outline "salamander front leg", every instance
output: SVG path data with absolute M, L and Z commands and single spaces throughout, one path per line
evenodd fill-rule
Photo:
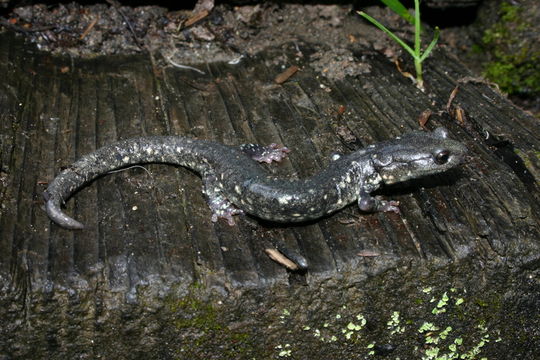
M 258 144 L 244 144 L 240 146 L 240 149 L 254 160 L 259 162 L 263 162 L 270 163 L 274 161 L 278 162 L 285 158 L 290 151 L 287 147 L 281 147 L 274 143 L 267 146 L 263 146 Z
M 361 192 L 358 199 L 358 205 L 361 211 L 368 212 L 391 212 L 400 213 L 399 206 L 399 201 L 387 200 L 383 200 L 381 196 L 372 197 L 369 193 L 365 192 Z
M 235 222 L 233 216 L 245 213 L 236 207 L 225 197 L 221 193 L 215 177 L 211 176 L 205 176 L 203 179 L 204 189 L 203 191 L 206 195 L 208 204 L 212 212 L 212 222 L 217 222 L 219 218 L 224 218 L 230 226 L 234 226 Z

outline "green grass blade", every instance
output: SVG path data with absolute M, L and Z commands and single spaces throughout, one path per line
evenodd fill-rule
M 421 28 L 420 15 L 419 0 L 415 0 L 415 12 L 414 16 L 415 20 L 414 19 L 415 33 L 415 50 L 416 58 L 420 59 L 421 53 Z
M 402 3 L 398 0 L 380 0 L 393 11 L 399 15 L 411 24 L 414 24 L 415 21 L 414 18 L 408 11 Z
M 357 13 L 365 18 L 389 36 L 401 46 L 415 58 L 416 58 L 416 55 L 413 49 L 383 25 L 373 18 L 367 14 L 361 11 L 357 12 Z
M 422 54 L 420 58 L 420 62 L 423 62 L 431 52 L 436 44 L 438 40 L 440 33 L 439 29 L 437 26 L 435 29 L 434 38 L 426 49 L 424 53 Z

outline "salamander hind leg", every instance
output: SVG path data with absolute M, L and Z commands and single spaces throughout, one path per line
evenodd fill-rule
M 259 162 L 263 162 L 270 163 L 274 161 L 278 162 L 285 158 L 290 151 L 287 147 L 281 147 L 274 143 L 267 146 L 263 146 L 258 144 L 243 144 L 239 148 L 253 159 Z
M 219 218 L 224 218 L 230 226 L 234 226 L 235 222 L 233 216 L 245 213 L 240 209 L 239 209 L 231 202 L 227 198 L 221 194 L 216 178 L 212 176 L 206 176 L 203 178 L 204 188 L 204 192 L 207 197 L 207 201 L 212 213 L 212 222 L 217 222 Z

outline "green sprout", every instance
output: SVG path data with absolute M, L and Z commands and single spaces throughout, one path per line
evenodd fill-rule
M 414 0 L 415 6 L 414 17 L 409 13 L 405 7 L 401 4 L 399 0 L 380 0 L 392 10 L 410 23 L 414 25 L 415 29 L 414 45 L 414 49 L 402 40 L 383 25 L 367 14 L 361 11 L 357 13 L 362 16 L 388 35 L 408 52 L 413 57 L 416 71 L 416 84 L 419 89 L 424 90 L 422 71 L 422 63 L 429 55 L 438 41 L 440 30 L 436 27 L 433 39 L 424 52 L 422 52 L 421 39 L 421 29 L 419 0 Z

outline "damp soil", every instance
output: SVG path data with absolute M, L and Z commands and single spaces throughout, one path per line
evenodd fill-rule
M 39 4 L 3 9 L 4 16 L 0 18 L 0 29 L 17 32 L 42 50 L 56 54 L 87 58 L 103 55 L 149 53 L 155 61 L 164 66 L 184 67 L 190 64 L 205 64 L 218 61 L 234 63 L 241 61 L 243 57 L 255 55 L 267 48 L 290 42 L 300 44 L 304 41 L 320 45 L 305 61 L 322 76 L 338 81 L 346 76 L 357 76 L 369 71 L 369 64 L 354 59 L 353 53 L 376 51 L 383 53 L 397 63 L 408 55 L 394 42 L 366 22 L 359 23 L 354 5 L 339 5 L 279 4 L 270 2 L 254 5 L 235 6 L 229 3 L 214 6 L 212 1 L 199 1 L 194 8 L 176 10 L 158 6 L 124 6 L 112 0 L 95 4 L 65 3 Z M 471 51 L 481 38 L 483 29 L 476 18 L 477 7 L 464 8 L 458 8 L 460 16 L 454 16 L 456 9 L 448 8 L 441 12 L 426 11 L 423 18 L 430 25 L 444 24 L 439 43 L 480 77 L 485 59 Z M 371 6 L 366 11 L 402 38 L 412 40 L 413 30 L 409 24 L 385 7 Z M 538 114 L 540 103 L 538 98 L 514 96 L 512 100 L 525 109 Z M 279 57 L 267 60 L 274 64 L 282 64 L 284 60 Z M 426 41 L 430 41 L 432 29 L 426 24 Z M 298 51 L 299 58 L 305 55 Z
M 94 57 L 102 55 L 129 54 L 148 52 L 156 59 L 180 67 L 190 64 L 203 64 L 216 61 L 237 62 L 243 57 L 252 56 L 267 48 L 287 43 L 301 43 L 305 41 L 318 44 L 319 48 L 311 54 L 308 63 L 323 76 L 333 79 L 341 79 L 347 76 L 355 76 L 369 71 L 369 65 L 353 59 L 353 51 L 378 51 L 395 60 L 405 54 L 395 43 L 368 24 L 358 22 L 357 15 L 352 5 L 313 5 L 268 3 L 244 6 L 219 5 L 208 10 L 181 10 L 173 11 L 157 6 L 115 6 L 105 3 L 86 5 L 75 3 L 54 5 L 38 4 L 14 8 L 2 20 L 3 28 L 17 32 L 44 51 L 77 57 Z M 412 38 L 412 28 L 398 16 L 385 8 L 374 6 L 367 11 L 403 38 Z M 461 46 L 452 40 L 461 37 L 453 35 L 447 45 Z M 273 63 L 281 63 L 280 57 L 267 60 Z M 305 56 L 298 50 L 298 57 Z

